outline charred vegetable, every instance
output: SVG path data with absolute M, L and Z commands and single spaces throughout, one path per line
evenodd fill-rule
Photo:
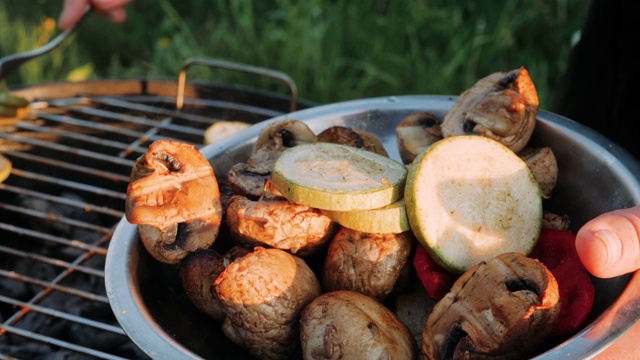
M 245 163 L 238 163 L 231 168 L 228 174 L 228 180 L 235 193 L 251 198 L 258 198 L 261 194 L 266 179 L 270 178 L 272 168 L 274 163 L 278 157 L 285 149 L 302 144 L 317 142 L 317 137 L 313 132 L 304 122 L 297 120 L 282 120 L 271 124 L 261 131 L 255 144 L 251 154 Z
M 221 321 L 224 319 L 224 313 L 213 289 L 213 283 L 224 270 L 228 264 L 234 260 L 247 254 L 250 250 L 239 247 L 234 247 L 227 253 L 223 255 L 211 249 L 202 249 L 189 254 L 179 263 L 178 272 L 181 283 L 190 302 L 201 312 L 216 320 Z
M 130 176 L 131 181 L 127 189 L 127 198 L 125 203 L 126 217 L 129 222 L 137 224 L 142 242 L 149 253 L 159 261 L 167 263 L 177 263 L 190 252 L 210 247 L 218 236 L 222 215 L 222 210 L 218 185 L 210 163 L 194 146 L 167 140 L 159 140 L 150 145 L 146 154 L 137 159 Z
M 555 187 L 558 175 L 558 168 L 557 161 L 550 147 L 542 147 L 540 148 L 526 148 L 518 154 L 525 162 L 528 165 L 540 187 L 542 194 L 547 197 L 551 195 L 552 191 Z
M 262 197 L 258 200 L 252 200 L 240 195 L 232 196 L 226 210 L 226 223 L 232 238 L 238 243 L 252 246 L 259 245 L 277 248 L 301 256 L 309 255 L 316 252 L 331 239 L 331 238 L 340 226 L 319 210 L 291 202 L 273 191 L 270 180 L 267 179 Z
M 322 131 L 318 136 L 318 141 L 323 142 L 327 142 L 341 144 L 364 149 L 387 157 L 388 155 L 381 141 L 374 134 L 364 130 L 350 127 L 340 126 L 333 126 Z
M 405 164 L 411 163 L 415 157 L 431 145 L 439 140 L 443 138 L 439 118 L 434 114 L 427 112 L 416 112 L 406 117 L 397 125 L 395 130 L 398 143 L 398 147 L 401 158 Z
M 404 324 L 386 307 L 372 298 L 354 291 L 336 291 L 323 294 L 305 307 L 301 315 L 300 324 L 300 338 L 302 343 L 303 359 L 414 359 L 416 354 L 416 345 L 412 336 Z
M 492 259 L 482 262 L 465 272 L 454 284 L 450 292 L 436 304 L 425 325 L 422 340 L 422 354 L 429 359 L 520 359 L 525 357 L 540 344 L 554 326 L 560 311 L 560 306 L 558 285 L 554 277 L 542 263 L 518 253 L 505 253 Z
M 560 294 L 561 306 L 559 318 L 549 335 L 558 336 L 570 334 L 578 330 L 583 324 L 591 310 L 595 295 L 595 289 L 588 274 L 579 257 L 575 247 L 575 236 L 571 231 L 565 230 L 545 229 L 541 233 L 538 241 L 530 256 L 540 261 L 547 266 L 558 282 Z
M 391 292 L 402 274 L 405 266 L 410 266 L 410 255 L 415 238 L 411 232 L 405 232 L 397 234 L 388 233 L 384 234 L 364 233 L 342 227 L 330 243 L 322 272 L 322 283 L 325 291 L 346 290 L 356 291 L 372 297 L 380 301 L 384 300 Z
M 220 299 L 225 316 L 222 326 L 223 331 L 227 337 L 237 344 L 244 347 L 255 357 L 268 359 L 285 359 L 290 358 L 299 351 L 299 335 L 298 316 L 303 308 L 321 293 L 320 285 L 314 273 L 302 259 L 281 250 L 256 247 L 253 252 L 232 262 L 214 283 L 215 295 Z
M 539 102 L 536 89 L 526 69 L 522 67 L 508 72 L 497 72 L 481 79 L 470 88 L 462 93 L 447 113 L 441 126 L 443 136 L 448 137 L 456 135 L 472 134 L 485 136 L 498 141 L 517 153 L 527 145 L 535 127 Z

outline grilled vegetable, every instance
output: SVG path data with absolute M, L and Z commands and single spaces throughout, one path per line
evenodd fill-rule
M 401 199 L 407 170 L 404 165 L 388 158 L 365 150 L 338 144 L 317 142 L 319 143 L 299 145 L 283 152 L 274 165 L 272 179 L 275 187 L 288 199 L 294 202 L 318 209 L 337 211 L 365 210 L 383 207 Z
M 150 145 L 147 152 L 136 161 L 132 170 L 125 203 L 126 217 L 129 222 L 137 224 L 141 240 L 148 252 L 159 261 L 167 263 L 177 263 L 190 252 L 210 247 L 218 236 L 222 215 L 222 210 L 218 185 L 210 163 L 194 146 L 168 140 L 159 140 Z
M 485 136 L 500 142 L 515 152 L 521 151 L 527 144 L 534 130 L 539 103 L 536 89 L 526 69 L 522 67 L 508 72 L 496 72 L 480 80 L 461 94 L 446 115 L 441 126 L 443 137 L 472 134 Z
M 418 239 L 437 263 L 448 271 L 462 273 L 481 261 L 489 259 L 503 252 L 517 252 L 528 254 L 536 243 L 540 231 L 542 212 L 542 201 L 538 184 L 525 163 L 510 150 L 496 141 L 481 136 L 456 136 L 443 139 L 418 156 L 409 167 L 405 196 L 407 215 L 412 229 Z
M 407 218 L 404 198 L 389 205 L 379 208 L 367 210 L 345 211 L 333 211 L 323 210 L 323 213 L 334 221 L 347 228 L 358 231 L 368 233 L 400 233 L 412 230 L 411 229 Z
M 205 130 L 204 139 L 204 144 L 212 144 L 237 132 L 246 128 L 252 124 L 240 121 L 219 121 L 210 126 Z
M 268 359 L 289 359 L 299 353 L 299 328 L 298 321 L 301 310 L 321 293 L 320 285 L 315 275 L 304 260 L 279 249 L 268 249 L 256 247 L 253 252 L 232 262 L 216 280 L 213 285 L 217 296 L 220 299 L 225 316 L 222 326 L 223 333 L 235 343 L 246 348 L 254 357 Z
M 422 353 L 426 359 L 525 359 L 545 338 L 555 323 L 560 311 L 560 305 L 557 282 L 549 271 L 542 263 L 518 253 L 503 253 L 497 257 L 481 262 L 464 273 L 454 284 L 450 292 L 436 304 L 425 325 L 422 340 Z
M 225 220 L 232 238 L 240 244 L 255 246 L 257 245 L 277 248 L 301 256 L 306 256 L 317 252 L 329 242 L 340 226 L 319 210 L 292 202 L 272 191 L 270 180 L 266 180 L 265 189 L 260 199 L 255 201 L 240 195 L 232 196 L 227 207 Z
M 300 322 L 300 336 L 304 359 L 414 359 L 416 355 L 416 345 L 410 333 L 404 324 L 386 307 L 372 298 L 357 292 L 349 291 L 335 291 L 326 293 L 317 298 L 302 310 Z
M 410 266 L 410 256 L 414 241 L 414 236 L 410 231 L 398 234 L 375 234 L 356 231 L 342 227 L 330 242 L 322 271 L 321 281 L 325 291 L 346 290 L 356 291 L 372 297 L 380 301 L 384 300 L 394 289 L 406 266 Z
M 245 163 L 240 163 L 233 165 L 228 174 L 228 180 L 231 187 L 236 194 L 243 195 L 249 198 L 256 199 L 261 195 L 265 180 L 270 178 L 273 165 L 278 157 L 285 149 L 306 143 L 312 143 L 317 141 L 317 137 L 309 127 L 303 122 L 298 120 L 293 119 L 275 122 L 263 129 L 259 134 L 251 154 Z
M 1 183 L 8 178 L 11 172 L 12 166 L 12 164 L 10 160 L 5 157 L 1 154 L 0 155 L 0 183 Z
M 442 132 L 440 128 L 440 121 L 437 116 L 428 112 L 416 112 L 406 117 L 397 125 L 395 129 L 400 155 L 405 164 L 411 163 L 413 159 L 435 142 L 442 139 Z
M 318 141 L 323 142 L 327 142 L 346 145 L 371 151 L 383 156 L 389 156 L 380 140 L 373 134 L 364 130 L 350 127 L 340 126 L 333 126 L 322 131 L 318 136 Z
M 529 167 L 540 186 L 541 191 L 543 196 L 548 197 L 550 196 L 556 184 L 558 175 L 558 165 L 554 154 L 550 147 L 543 147 L 541 148 L 526 148 L 518 154 L 525 162 Z
M 423 246 L 417 246 L 413 260 L 413 265 L 418 278 L 420 282 L 425 289 L 429 297 L 437 302 L 447 294 L 457 277 L 445 270 L 434 261 Z
M 569 230 L 546 229 L 541 231 L 540 237 L 530 256 L 538 260 L 547 266 L 558 282 L 560 294 L 561 306 L 559 318 L 549 335 L 558 336 L 570 334 L 578 330 L 583 324 L 591 310 L 595 295 L 595 288 L 577 253 L 575 246 L 575 235 Z

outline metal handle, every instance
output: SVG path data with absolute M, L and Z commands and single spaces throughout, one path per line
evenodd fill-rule
M 290 112 L 296 111 L 298 94 L 296 84 L 290 76 L 284 73 L 277 71 L 259 67 L 247 65 L 215 59 L 197 58 L 193 58 L 185 61 L 181 68 L 178 79 L 178 85 L 176 101 L 176 109 L 182 109 L 184 102 L 184 96 L 186 81 L 186 72 L 189 67 L 193 65 L 200 65 L 240 71 L 269 77 L 279 80 L 287 84 L 291 92 Z
M 57 35 L 53 40 L 38 48 L 28 51 L 16 54 L 10 55 L 0 59 L 0 79 L 4 78 L 13 70 L 29 60 L 44 54 L 50 51 L 56 47 L 61 43 L 69 36 L 92 9 L 92 6 L 88 5 L 85 9 L 81 19 L 74 25 Z

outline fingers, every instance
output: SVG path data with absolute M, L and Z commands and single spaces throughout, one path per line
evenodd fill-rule
M 58 20 L 58 25 L 61 30 L 64 30 L 76 24 L 81 18 L 83 16 L 84 10 L 89 3 L 89 0 L 64 0 L 63 9 Z
M 604 214 L 591 220 L 578 231 L 576 241 L 576 248 L 585 268 L 595 276 L 603 278 L 613 277 L 640 269 L 640 205 L 632 208 L 618 210 Z
M 90 3 L 96 12 L 101 15 L 106 17 L 111 21 L 115 23 L 122 23 L 126 18 L 126 13 L 124 6 L 133 0 L 64 0 L 63 8 L 58 21 L 59 29 L 64 30 L 74 26 L 82 17 L 85 9 Z

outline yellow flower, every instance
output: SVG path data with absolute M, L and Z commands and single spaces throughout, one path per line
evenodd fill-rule
M 161 37 L 159 40 L 159 46 L 164 49 L 168 48 L 171 44 L 171 40 L 167 37 Z
M 52 18 L 48 17 L 43 20 L 42 26 L 46 32 L 53 32 L 56 28 L 56 21 Z

